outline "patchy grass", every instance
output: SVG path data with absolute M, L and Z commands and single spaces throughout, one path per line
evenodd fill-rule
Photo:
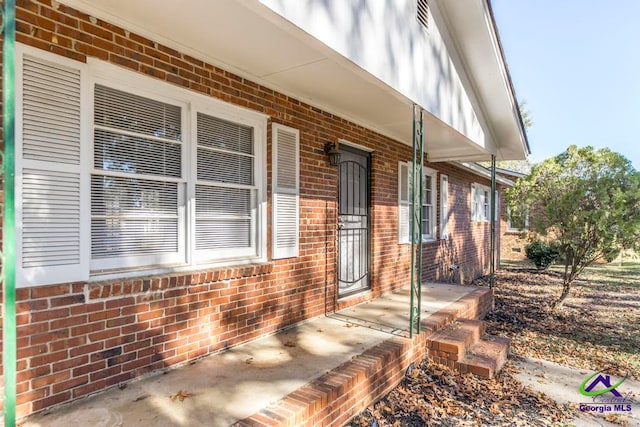
M 535 357 L 590 370 L 613 368 L 618 375 L 629 373 L 632 378 L 640 379 L 640 263 L 602 264 L 587 268 L 574 284 L 571 296 L 566 300 L 564 308 L 552 313 L 549 306 L 561 293 L 561 269 L 557 266 L 546 272 L 537 272 L 526 264 L 512 264 L 498 273 L 495 292 L 496 309 L 485 318 L 489 333 L 512 337 L 512 352 L 519 355 Z

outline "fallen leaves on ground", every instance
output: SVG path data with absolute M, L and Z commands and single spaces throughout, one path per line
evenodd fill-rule
M 182 402 L 185 399 L 189 397 L 193 396 L 193 394 L 188 392 L 184 390 L 180 390 L 175 394 L 170 396 L 170 399 L 173 401 L 178 400 Z
M 485 318 L 489 334 L 507 336 L 512 339 L 512 353 L 520 355 L 543 359 L 592 371 L 609 368 L 617 375 L 623 376 L 629 373 L 630 377 L 640 380 L 640 268 L 621 271 L 611 267 L 601 266 L 587 270 L 575 283 L 572 296 L 565 302 L 564 307 L 554 312 L 549 308 L 561 291 L 561 274 L 552 271 L 539 273 L 534 270 L 511 269 L 498 272 L 496 277 L 495 298 L 495 309 Z
M 624 415 L 616 414 L 608 414 L 603 418 L 608 421 L 612 423 L 618 424 L 624 427 L 628 426 L 628 417 Z
M 437 426 L 549 426 L 568 422 L 571 410 L 556 403 L 544 395 L 525 387 L 513 377 L 509 363 L 496 379 L 489 380 L 479 378 L 471 374 L 461 374 L 441 365 L 425 361 L 408 375 L 399 386 L 381 400 L 370 406 L 353 420 L 348 426 L 355 427 L 368 427 L 372 425 L 402 427 Z
M 574 289 L 564 308 L 555 312 L 550 310 L 551 303 L 560 295 L 562 279 L 560 273 L 552 271 L 540 273 L 529 269 L 500 270 L 496 275 L 495 310 L 487 316 L 487 332 L 493 335 L 509 336 L 512 340 L 511 354 L 539 358 L 585 369 L 585 373 L 610 367 L 620 377 L 628 373 L 638 380 L 640 375 L 640 264 L 624 268 L 603 265 L 587 269 L 574 285 Z M 469 374 L 463 375 L 431 362 L 425 362 L 411 372 L 393 391 L 358 415 L 349 425 L 353 427 L 386 426 L 536 426 L 565 425 L 578 413 L 575 405 L 561 406 L 543 394 L 525 387 L 512 376 L 514 369 L 510 360 L 496 379 L 490 380 L 481 379 Z M 606 420 L 625 426 L 628 422 L 624 415 L 610 414 Z M 488 278 L 476 280 L 476 285 L 488 285 Z

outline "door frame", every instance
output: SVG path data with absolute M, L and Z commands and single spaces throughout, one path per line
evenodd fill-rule
M 337 300 L 343 299 L 365 292 L 371 291 L 372 287 L 371 273 L 372 257 L 372 224 L 371 220 L 372 200 L 372 156 L 373 150 L 363 146 L 343 140 L 339 140 L 339 151 L 343 152 L 345 151 L 364 156 L 367 160 L 366 166 L 367 176 L 367 192 L 366 190 L 367 204 L 366 214 L 367 222 L 367 258 L 366 262 L 367 270 L 367 286 L 340 294 L 340 265 L 342 253 L 341 249 L 339 224 L 340 212 L 340 187 L 341 183 L 340 170 L 340 166 L 338 166 L 338 182 L 337 201 L 336 244 L 337 254 L 335 263 L 336 273 L 336 294 Z

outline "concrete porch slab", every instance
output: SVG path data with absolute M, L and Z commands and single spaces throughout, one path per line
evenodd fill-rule
M 378 348 L 392 347 L 391 340 L 406 342 L 409 317 L 409 289 L 397 293 L 372 300 L 327 316 L 315 319 L 272 335 L 199 360 L 194 363 L 130 383 L 123 389 L 116 388 L 33 417 L 24 423 L 23 427 L 126 426 L 226 426 L 248 418 L 338 367 L 369 351 L 376 354 Z M 478 290 L 474 287 L 440 284 L 426 284 L 423 290 L 422 319 L 456 306 L 455 302 Z
M 333 314 L 328 315 L 328 317 L 383 331 L 391 334 L 405 337 L 409 337 L 409 328 L 410 288 L 403 288 L 402 290 L 341 310 Z M 425 319 L 446 306 L 470 293 L 477 288 L 465 286 L 434 283 L 429 283 L 422 286 L 421 319 Z

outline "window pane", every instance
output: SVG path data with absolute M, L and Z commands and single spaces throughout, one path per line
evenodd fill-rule
M 253 172 L 254 162 L 254 158 L 243 155 L 217 151 L 199 147 L 197 151 L 198 160 L 197 175 L 199 180 L 205 180 L 214 182 L 250 185 L 254 184 Z
M 91 243 L 93 259 L 175 253 L 179 251 L 179 184 L 157 180 L 138 179 L 135 175 L 149 175 L 174 178 L 182 178 L 182 111 L 180 107 L 96 84 L 94 96 L 94 167 L 100 170 L 132 174 L 130 177 L 118 177 L 93 175 L 91 179 Z
M 251 237 L 251 219 L 230 219 L 226 220 L 200 220 L 196 222 L 196 250 L 217 249 L 226 249 L 249 248 L 252 246 Z
M 432 218 L 433 216 L 432 211 L 432 207 L 430 206 L 425 206 L 423 209 L 423 213 L 422 234 L 425 235 L 431 235 L 432 225 Z
M 177 217 L 178 201 L 178 184 L 127 178 L 99 176 L 92 176 L 91 188 L 92 196 L 92 221 L 91 225 L 92 239 L 92 257 L 99 258 L 133 255 L 145 255 L 178 251 L 178 221 Z
M 181 177 L 181 144 L 151 140 L 139 137 L 118 134 L 114 132 L 96 129 L 94 137 L 94 166 L 99 169 L 123 172 L 173 177 L 177 178 Z
M 179 141 L 182 137 L 181 120 L 181 108 L 176 106 L 96 84 L 94 103 L 94 124 L 114 129 L 127 131 L 150 136 Z
M 245 154 L 254 154 L 253 133 L 253 128 L 224 120 L 200 113 L 197 114 L 197 132 L 198 144 L 206 147 L 237 152 Z
M 196 189 L 196 250 L 217 249 L 248 248 L 252 246 L 252 202 L 254 190 L 245 189 L 198 185 Z
M 151 216 L 156 215 L 177 215 L 178 184 L 173 183 L 127 178 L 104 176 L 92 176 L 91 190 L 92 194 L 92 215 L 106 215 L 110 216 L 119 215 Z
M 251 217 L 251 198 L 252 190 L 246 189 L 198 185 L 196 187 L 196 218 L 217 217 L 240 216 Z

